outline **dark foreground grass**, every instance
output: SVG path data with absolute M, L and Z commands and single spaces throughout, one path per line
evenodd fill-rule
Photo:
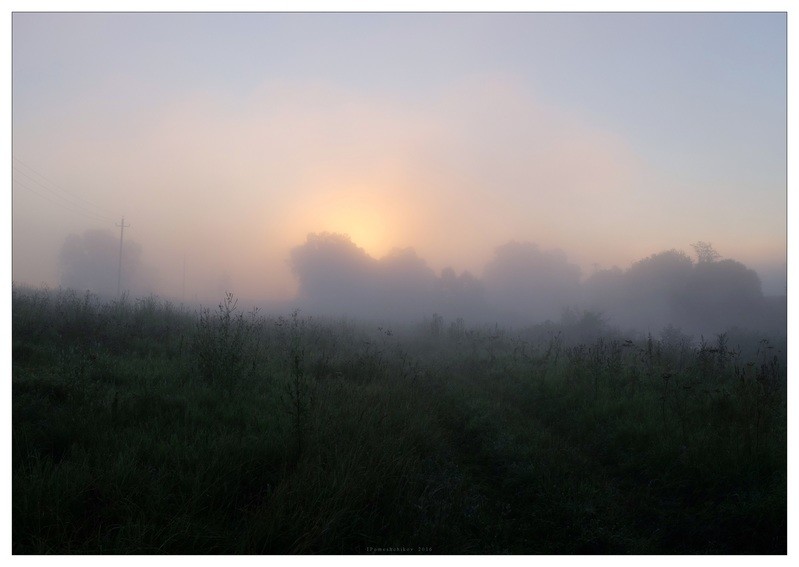
M 439 317 L 413 328 L 391 329 L 299 317 L 273 318 L 241 314 L 230 297 L 214 312 L 190 313 L 156 299 L 103 303 L 83 295 L 16 288 L 13 300 L 13 553 L 303 554 L 308 553 L 521 553 L 530 554 L 637 553 L 786 554 L 786 383 L 784 354 L 765 342 L 724 336 L 693 347 L 671 330 L 659 341 L 574 326 L 543 326 L 512 333 L 497 328 L 468 330 L 458 321 L 446 329 Z

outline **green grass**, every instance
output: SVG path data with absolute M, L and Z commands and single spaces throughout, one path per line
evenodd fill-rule
M 229 296 L 215 312 L 191 313 L 155 298 L 105 303 L 69 292 L 15 288 L 13 300 L 13 479 L 13 553 L 94 553 L 231 554 L 374 553 L 402 547 L 414 553 L 637 554 L 786 554 L 787 545 L 786 378 L 784 353 L 755 338 L 739 345 L 723 339 L 699 347 L 607 332 L 586 345 L 575 341 L 582 329 L 549 324 L 521 331 L 444 325 L 439 318 L 418 327 L 376 328 L 351 322 L 241 314 Z

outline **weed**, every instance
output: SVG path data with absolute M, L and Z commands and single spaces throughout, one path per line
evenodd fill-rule
M 200 312 L 194 337 L 193 349 L 199 374 L 207 382 L 220 384 L 227 388 L 233 387 L 247 370 L 255 370 L 257 351 L 256 335 L 257 327 L 257 309 L 247 318 L 241 313 L 237 313 L 238 302 L 231 293 L 227 293 L 223 302 L 218 305 L 217 311 L 213 313 L 206 309 Z
M 293 314 L 273 319 L 241 314 L 229 293 L 215 311 L 187 312 L 157 298 L 102 300 L 67 290 L 34 290 L 13 287 L 12 546 L 14 553 L 358 553 L 415 542 L 432 553 L 785 553 L 787 549 L 787 439 L 786 356 L 780 345 L 737 329 L 696 343 L 673 327 L 659 335 L 620 335 L 592 316 L 516 330 L 429 321 L 420 326 L 375 327 L 348 320 L 317 320 Z

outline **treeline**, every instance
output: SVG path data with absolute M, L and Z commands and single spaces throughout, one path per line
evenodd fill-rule
M 397 250 L 380 259 L 373 258 L 344 235 L 323 233 L 309 235 L 306 242 L 291 251 L 291 264 L 300 285 L 299 301 L 311 312 L 362 317 L 410 320 L 435 312 L 451 319 L 462 317 L 474 322 L 496 322 L 525 326 L 549 320 L 559 321 L 566 310 L 595 312 L 618 327 L 657 332 L 668 326 L 675 326 L 691 333 L 715 334 L 733 326 L 783 335 L 786 327 L 786 297 L 764 297 L 758 273 L 735 260 L 721 259 L 708 243 L 696 243 L 696 261 L 682 251 L 672 250 L 658 253 L 638 261 L 625 270 L 617 268 L 598 270 L 584 279 L 580 267 L 570 262 L 562 251 L 546 251 L 528 242 L 511 242 L 498 247 L 480 278 L 466 271 L 459 274 L 449 267 L 437 274 L 411 249 Z
M 559 322 L 566 311 L 579 312 L 590 311 L 621 330 L 658 333 L 669 325 L 691 335 L 713 335 L 735 327 L 776 335 L 785 335 L 787 324 L 787 297 L 764 297 L 759 274 L 736 260 L 722 259 L 707 242 L 695 244 L 695 259 L 682 251 L 672 250 L 657 253 L 633 263 L 629 268 L 598 269 L 587 275 L 560 250 L 544 250 L 530 242 L 510 242 L 498 247 L 480 275 L 448 268 L 436 273 L 412 248 L 397 249 L 377 260 L 343 234 L 309 234 L 305 243 L 291 250 L 289 261 L 300 287 L 297 298 L 289 303 L 307 313 L 387 321 L 411 321 L 437 314 L 448 320 L 464 319 L 467 323 L 529 326 L 548 321 Z M 109 232 L 91 231 L 68 237 L 59 255 L 62 287 L 89 291 L 108 298 L 115 297 L 119 280 L 119 241 Z M 154 269 L 143 262 L 141 246 L 126 240 L 123 252 L 122 289 L 143 296 L 158 289 Z M 236 291 L 228 280 L 219 286 L 219 297 L 226 291 Z

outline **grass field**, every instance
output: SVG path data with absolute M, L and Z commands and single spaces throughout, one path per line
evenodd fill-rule
M 469 326 L 435 316 L 414 326 L 393 327 L 309 318 L 298 312 L 281 317 L 241 312 L 229 295 L 216 310 L 191 312 L 155 298 L 105 302 L 80 294 L 15 287 L 13 294 L 13 552 L 17 554 L 66 553 L 256 554 L 365 553 L 500 554 L 687 554 L 787 553 L 786 358 L 784 344 L 736 331 L 690 342 L 674 328 L 653 337 L 618 334 L 590 314 L 519 330 Z

